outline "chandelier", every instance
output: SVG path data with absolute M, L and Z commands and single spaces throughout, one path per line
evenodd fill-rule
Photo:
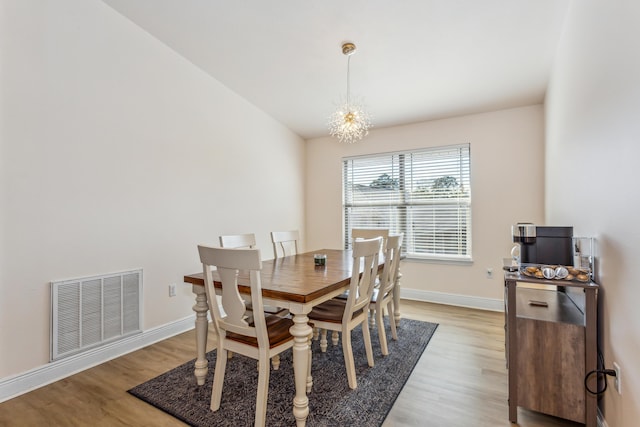
M 350 61 L 351 55 L 355 53 L 357 47 L 352 43 L 344 43 L 342 46 L 342 53 L 347 56 L 347 89 L 346 102 L 342 103 L 332 115 L 329 120 L 329 127 L 330 135 L 336 137 L 340 142 L 353 143 L 358 141 L 368 134 L 368 130 L 371 125 L 369 115 L 364 110 L 360 104 L 351 101 L 350 94 Z

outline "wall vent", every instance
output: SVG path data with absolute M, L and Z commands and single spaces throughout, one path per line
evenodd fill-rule
M 52 319 L 51 338 L 51 361 L 82 352 L 140 332 L 142 309 L 142 270 L 137 270 L 63 281 L 51 282 Z

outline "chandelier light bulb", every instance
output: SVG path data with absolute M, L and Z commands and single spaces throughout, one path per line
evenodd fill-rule
M 370 126 L 370 121 L 369 116 L 358 104 L 348 104 L 344 103 L 331 117 L 329 123 L 329 127 L 330 135 L 337 138 L 342 143 L 353 143 L 358 141 L 368 135 L 368 130 Z

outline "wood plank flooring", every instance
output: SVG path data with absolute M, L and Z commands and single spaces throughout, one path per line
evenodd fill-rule
M 402 317 L 435 322 L 440 324 L 425 352 L 397 400 L 383 426 L 479 427 L 512 426 L 508 419 L 507 394 L 507 376 L 504 353 L 504 315 L 500 313 L 402 300 Z M 193 330 L 129 354 L 0 404 L 0 426 L 181 426 L 185 424 L 128 394 L 126 390 L 193 358 L 195 354 L 195 334 Z M 582 425 L 519 409 L 519 427 L 574 426 Z M 215 336 L 211 333 L 208 347 L 213 348 Z

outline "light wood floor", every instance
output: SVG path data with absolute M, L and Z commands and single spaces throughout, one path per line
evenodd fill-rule
M 383 427 L 416 426 L 445 427 L 513 426 L 508 420 L 507 393 L 507 374 L 504 355 L 504 314 L 420 302 L 402 301 L 402 317 L 439 323 L 439 327 L 387 418 Z M 181 426 L 185 424 L 128 394 L 126 390 L 193 358 L 195 353 L 195 331 L 189 331 L 0 404 L 0 426 Z M 519 427 L 574 426 L 578 424 L 519 409 Z M 211 334 L 208 345 L 212 347 L 215 337 Z

